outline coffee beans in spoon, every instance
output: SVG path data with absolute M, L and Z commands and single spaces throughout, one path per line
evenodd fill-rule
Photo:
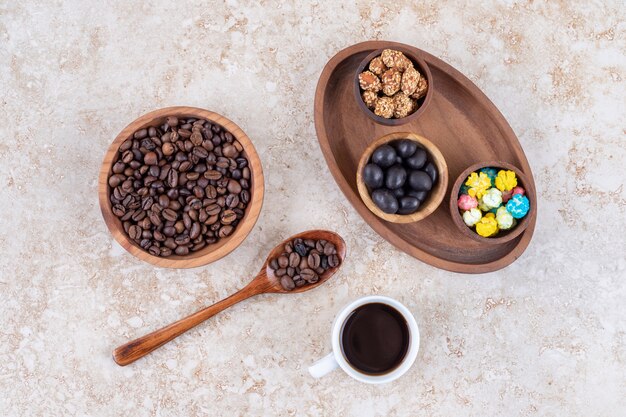
M 427 199 L 438 177 L 438 172 L 427 151 L 416 142 L 409 139 L 400 139 L 380 146 L 374 150 L 370 159 L 363 169 L 362 176 L 374 204 L 384 212 L 390 214 L 398 214 L 405 215 L 415 213 L 423 202 Z
M 173 255 L 183 256 L 203 248 L 231 235 L 244 215 L 251 196 L 250 183 L 251 173 L 242 146 L 232 134 L 219 125 L 203 119 L 169 116 L 164 124 L 152 126 L 138 130 L 121 145 L 108 179 L 113 214 L 119 218 L 128 237 L 146 251 L 155 256 L 167 257 Z
M 290 291 L 297 287 L 300 287 L 308 283 L 311 284 L 316 283 L 321 275 L 329 269 L 339 266 L 340 261 L 335 244 L 322 239 L 320 240 L 297 238 L 285 244 L 283 253 L 277 257 L 270 260 L 269 266 L 280 281 L 281 286 L 286 290 Z

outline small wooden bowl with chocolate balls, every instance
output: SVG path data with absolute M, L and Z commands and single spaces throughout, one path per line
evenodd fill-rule
M 432 75 L 425 61 L 409 50 L 401 48 L 376 50 L 363 59 L 357 70 L 355 84 L 355 94 L 359 107 L 369 116 L 378 123 L 390 126 L 405 124 L 414 120 L 425 111 L 432 98 Z
M 99 178 L 99 199 L 101 211 L 106 224 L 116 241 L 135 257 L 160 267 L 185 268 L 201 266 L 217 260 L 234 250 L 248 235 L 259 216 L 264 196 L 264 179 L 260 159 L 250 139 L 235 123 L 216 113 L 195 107 L 168 107 L 145 114 L 126 126 L 117 136 L 110 146 L 103 160 Z
M 417 134 L 406 132 L 396 132 L 384 136 L 371 143 L 364 152 L 358 164 L 356 182 L 360 197 L 369 210 L 381 219 L 394 223 L 409 223 L 422 220 L 436 210 L 443 200 L 448 185 L 448 170 L 446 162 L 441 152 L 431 141 Z

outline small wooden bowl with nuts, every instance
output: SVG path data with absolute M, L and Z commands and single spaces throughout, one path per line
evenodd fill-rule
M 411 122 L 421 115 L 426 109 L 432 99 L 433 91 L 432 75 L 425 61 L 415 54 L 407 49 L 396 47 L 392 49 L 379 49 L 366 56 L 358 67 L 355 77 L 354 91 L 357 102 L 362 111 L 378 123 L 390 126 L 396 126 Z
M 99 177 L 99 203 L 104 220 L 115 240 L 125 249 L 137 258 L 160 267 L 187 268 L 202 266 L 215 261 L 230 253 L 247 237 L 257 220 L 261 210 L 264 193 L 264 177 L 259 157 L 250 139 L 235 123 L 216 113 L 195 107 L 169 107 L 147 113 L 126 126 L 117 136 L 109 147 L 102 164 Z

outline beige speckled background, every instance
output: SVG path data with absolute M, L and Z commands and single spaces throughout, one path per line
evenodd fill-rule
M 541 1 L 459 2 L 452 1 L 338 2 L 228 1 L 224 2 L 120 1 L 0 1 L 0 416 L 192 416 L 196 415 L 393 416 L 622 416 L 626 414 L 626 148 L 625 86 L 626 13 L 623 1 Z M 389 39 L 416 45 L 451 63 L 481 87 L 507 118 L 522 143 L 534 172 L 541 201 L 535 237 L 525 254 L 509 268 L 490 274 L 469 277 L 436 269 L 395 250 L 368 227 L 346 201 L 326 169 L 313 127 L 313 97 L 317 79 L 326 61 L 340 49 L 366 39 Z M 123 126 L 148 110 L 183 103 L 221 112 L 239 124 L 253 140 L 264 163 L 267 191 L 263 211 L 252 234 L 234 254 L 210 266 L 188 271 L 159 270 L 132 258 L 114 242 L 103 223 L 97 203 L 97 175 L 106 147 Z M 298 296 L 262 296 L 236 306 L 134 365 L 120 369 L 110 358 L 112 348 L 230 294 L 255 274 L 266 251 L 285 236 L 313 227 L 333 228 L 346 237 L 351 255 L 340 274 L 321 289 Z M 387 386 L 365 386 L 338 371 L 321 380 L 311 379 L 305 367 L 329 350 L 329 329 L 335 312 L 347 302 L 364 294 L 386 294 L 400 299 L 416 314 L 423 337 L 418 361 L 405 377 Z

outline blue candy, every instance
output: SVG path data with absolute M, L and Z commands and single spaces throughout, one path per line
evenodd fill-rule
M 525 196 L 520 194 L 516 194 L 507 202 L 506 207 L 507 211 L 510 212 L 512 216 L 516 219 L 520 219 L 524 217 L 528 213 L 530 206 L 528 198 Z
M 468 194 L 469 187 L 467 186 L 468 185 L 462 184 L 460 188 L 459 196 L 460 195 L 465 194 Z

